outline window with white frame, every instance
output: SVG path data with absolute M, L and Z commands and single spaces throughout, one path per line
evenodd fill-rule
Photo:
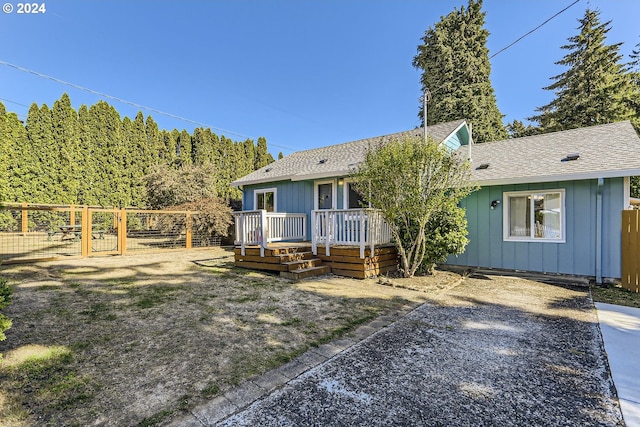
M 269 188 L 267 189 L 262 189 L 254 190 L 254 209 L 258 210 L 262 209 L 268 212 L 276 212 L 276 200 L 277 192 L 276 188 Z
M 520 192 L 508 192 L 504 193 L 503 209 L 504 235 L 505 240 L 565 242 L 565 190 L 559 190 L 530 191 Z
M 365 201 L 362 195 L 356 191 L 351 181 L 344 179 L 343 199 L 343 203 L 344 209 L 358 209 L 364 207 L 368 205 Z

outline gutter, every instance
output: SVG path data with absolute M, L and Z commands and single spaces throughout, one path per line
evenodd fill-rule
M 596 284 L 602 284 L 602 224 L 603 220 L 602 215 L 603 206 L 602 197 L 604 182 L 604 178 L 600 177 L 598 180 L 596 204 L 596 237 L 595 266 Z

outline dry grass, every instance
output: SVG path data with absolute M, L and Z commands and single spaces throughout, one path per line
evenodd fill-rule
M 460 278 L 449 274 L 406 282 L 401 287 L 385 286 L 374 280 L 360 281 L 327 276 L 321 279 L 294 283 L 272 275 L 233 268 L 230 252 L 218 249 L 125 257 L 93 258 L 4 267 L 1 273 L 14 288 L 13 303 L 5 309 L 13 324 L 0 348 L 5 357 L 0 363 L 0 425 L 22 426 L 93 425 L 158 425 L 255 375 L 260 374 L 290 360 L 311 347 L 330 340 L 381 314 L 392 312 L 408 302 L 417 304 L 427 298 L 429 292 L 443 289 Z

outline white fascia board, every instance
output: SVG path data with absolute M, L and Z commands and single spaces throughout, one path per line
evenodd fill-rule
M 337 171 L 320 172 L 312 174 L 301 174 L 290 177 L 291 181 L 296 181 L 313 180 L 327 178 L 332 178 L 346 176 L 351 175 L 352 170 L 341 170 Z
M 286 176 L 268 177 L 243 181 L 239 182 L 234 180 L 231 184 L 231 186 L 236 187 L 244 186 L 248 185 L 261 184 L 289 180 L 293 180 L 293 178 L 290 174 Z
M 603 178 L 615 178 L 640 175 L 640 169 L 630 169 L 628 170 L 602 171 L 600 172 L 595 171 L 586 173 L 551 175 L 508 178 L 503 178 L 483 180 L 475 180 L 474 182 L 480 186 L 506 185 L 515 184 L 525 184 L 551 182 L 564 181 L 572 181 L 592 179 Z

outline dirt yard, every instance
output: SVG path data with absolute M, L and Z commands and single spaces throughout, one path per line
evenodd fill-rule
M 233 268 L 231 251 L 210 250 L 71 260 L 0 267 L 0 275 L 8 279 L 14 290 L 13 302 L 4 310 L 14 323 L 0 349 L 0 425 L 12 426 L 107 425 L 128 425 L 149 426 L 162 424 L 253 376 L 263 373 L 290 360 L 313 346 L 329 341 L 380 315 L 393 312 L 407 303 L 417 305 L 433 293 L 459 283 L 460 277 L 452 273 L 439 272 L 435 277 L 416 279 L 395 287 L 377 280 L 351 280 L 332 276 L 296 283 L 272 275 Z

